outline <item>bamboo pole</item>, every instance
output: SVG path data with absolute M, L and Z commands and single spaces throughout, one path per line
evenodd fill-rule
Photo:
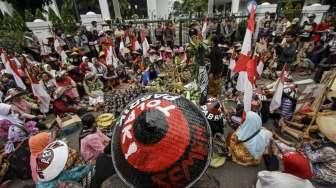
M 326 88 L 325 86 L 324 91 L 322 95 L 319 99 L 317 103 L 317 107 L 315 108 L 313 116 L 311 121 L 309 125 L 305 131 L 304 136 L 304 138 L 310 138 L 309 133 L 312 126 L 315 123 L 318 113 L 320 110 L 323 102 L 326 97 L 327 93 L 331 87 L 334 82 L 336 78 L 336 74 L 334 71 L 331 76 L 333 78 L 326 83 Z

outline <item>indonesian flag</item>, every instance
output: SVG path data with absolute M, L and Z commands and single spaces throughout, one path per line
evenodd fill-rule
M 273 96 L 272 100 L 270 104 L 270 112 L 272 113 L 281 106 L 282 97 L 284 86 L 284 74 L 286 67 L 285 65 L 281 73 L 279 78 L 277 80 L 275 86 L 274 84 L 275 92 Z
M 202 27 L 202 31 L 201 31 L 203 39 L 207 38 L 206 37 L 206 33 L 208 22 L 208 17 L 206 16 L 204 20 L 204 22 Z
M 138 41 L 135 36 L 132 38 L 132 51 L 137 51 L 137 50 L 141 49 L 141 47 Z
M 252 42 L 252 34 L 254 33 L 255 27 L 255 11 L 256 7 L 252 5 L 250 16 L 247 23 L 247 28 L 244 39 L 240 56 L 239 57 L 234 68 L 234 71 L 239 73 L 236 89 L 244 93 L 244 110 L 246 113 L 251 110 L 251 104 L 253 93 L 253 85 L 255 84 L 256 78 L 256 58 L 250 58 Z
M 262 58 L 261 57 L 257 66 L 257 72 L 259 76 L 260 77 L 261 77 L 264 67 L 264 59 Z
M 29 71 L 30 70 L 26 69 L 27 74 L 29 79 L 30 79 L 32 89 L 34 96 L 38 99 L 39 103 L 39 108 L 42 113 L 48 113 L 50 109 L 49 107 L 50 105 L 51 98 L 49 94 L 48 94 L 42 81 L 39 81 L 36 77 L 36 75 L 32 75 Z M 32 66 L 33 64 L 29 59 L 25 58 L 28 67 Z
M 115 52 L 112 46 L 109 46 L 109 47 L 105 53 L 106 55 L 106 64 L 109 65 L 113 65 L 114 68 L 118 68 L 118 60 L 115 54 Z
M 19 75 L 21 74 L 19 72 L 17 66 L 15 62 L 12 62 L 8 60 L 4 53 L 1 53 L 1 60 L 3 63 L 7 72 L 10 74 L 12 74 L 16 83 L 17 86 L 24 90 L 26 90 L 26 86 Z
M 108 46 L 110 47 L 108 48 L 105 54 L 106 60 L 106 65 L 110 65 L 113 64 L 113 55 L 112 46 Z
M 141 32 L 142 45 L 143 55 L 144 57 L 148 57 L 148 51 L 150 47 L 144 32 Z
M 119 46 L 119 50 L 120 54 L 124 57 L 125 55 L 125 50 L 124 52 L 125 46 L 123 41 L 121 41 Z

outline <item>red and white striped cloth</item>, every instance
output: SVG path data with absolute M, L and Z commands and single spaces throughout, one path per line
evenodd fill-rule
M 12 62 L 9 60 L 8 59 L 4 53 L 1 53 L 1 60 L 3 63 L 7 72 L 10 74 L 12 74 L 17 86 L 22 89 L 25 90 L 26 90 L 26 86 L 19 75 L 20 75 L 16 64 L 15 62 Z
M 144 57 L 148 57 L 148 51 L 150 47 L 146 37 L 146 33 L 145 35 L 144 31 L 141 32 L 142 47 L 143 55 Z
M 238 91 L 240 91 L 244 93 L 244 110 L 246 113 L 251 110 L 251 104 L 253 93 L 253 85 L 255 84 L 256 78 L 256 58 L 251 58 L 252 40 L 252 36 L 254 32 L 255 28 L 255 14 L 256 8 L 254 5 L 252 8 L 251 6 L 251 11 L 250 16 L 247 23 L 247 27 L 242 47 L 241 53 L 235 65 L 234 71 L 239 73 L 239 74 L 236 87 Z
M 37 98 L 39 102 L 39 108 L 42 113 L 48 113 L 50 109 L 50 104 L 51 98 L 49 94 L 48 94 L 42 81 L 39 81 L 36 77 L 36 75 L 33 75 L 26 69 L 27 74 L 30 80 L 33 93 L 36 98 L 37 96 Z M 30 60 L 26 58 L 27 66 L 31 66 L 33 65 L 31 61 Z
M 206 16 L 204 20 L 204 21 L 201 33 L 204 40 L 206 38 L 206 34 L 208 22 L 208 17 Z

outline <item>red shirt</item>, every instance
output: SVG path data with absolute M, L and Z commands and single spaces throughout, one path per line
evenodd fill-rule
M 88 65 L 88 63 L 84 62 L 83 61 L 80 65 L 80 69 L 81 73 L 85 73 L 84 74 L 88 71 L 90 71 L 90 69 Z

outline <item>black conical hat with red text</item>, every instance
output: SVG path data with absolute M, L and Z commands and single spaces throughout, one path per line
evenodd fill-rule
M 212 139 L 209 125 L 201 110 L 191 102 L 185 98 L 178 95 L 160 93 L 158 94 L 147 94 L 130 103 L 122 113 L 118 123 L 114 130 L 112 140 L 112 156 L 114 166 L 119 177 L 128 185 L 134 187 L 189 187 L 195 183 L 203 174 L 209 165 L 210 159 Z

